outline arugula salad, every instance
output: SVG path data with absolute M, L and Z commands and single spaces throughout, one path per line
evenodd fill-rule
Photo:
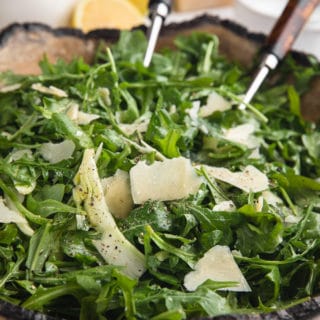
M 64 319 L 184 319 L 229 314 L 269 312 L 297 304 L 320 292 L 320 131 L 318 125 L 304 120 L 300 110 L 300 96 L 307 88 L 310 78 L 320 71 L 319 63 L 310 61 L 309 67 L 300 67 L 289 56 L 281 67 L 281 73 L 260 90 L 252 104 L 241 111 L 238 107 L 250 80 L 248 71 L 218 54 L 219 40 L 215 35 L 200 33 L 176 37 L 175 42 L 176 49 L 165 49 L 155 54 L 150 68 L 144 68 L 142 62 L 147 40 L 141 31 L 121 32 L 119 41 L 109 48 L 98 50 L 95 62 L 90 66 L 80 58 L 68 63 L 60 61 L 52 65 L 45 56 L 40 63 L 42 74 L 35 76 L 20 76 L 8 72 L 0 75 L 0 299 L 33 310 Z M 291 69 L 291 85 L 284 80 Z

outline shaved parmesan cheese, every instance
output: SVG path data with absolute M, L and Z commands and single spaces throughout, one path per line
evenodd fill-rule
M 108 88 L 104 87 L 100 87 L 98 90 L 99 95 L 101 99 L 102 99 L 104 104 L 107 106 L 111 106 L 112 103 L 110 95 L 110 90 Z
M 1 213 L 0 218 L 0 222 L 3 223 L 25 223 L 26 221 L 26 219 L 21 215 L 17 212 L 10 209 L 5 205 L 4 200 L 4 199 L 0 197 L 0 211 Z
M 75 145 L 73 141 L 69 140 L 66 140 L 60 143 L 44 143 L 40 148 L 40 153 L 43 158 L 53 164 L 57 163 L 63 160 L 65 160 L 71 158 L 73 153 L 75 149 Z
M 33 158 L 32 151 L 28 149 L 20 149 L 22 150 L 13 151 L 10 156 L 8 162 L 9 160 L 9 163 L 20 160 L 21 159 L 25 157 L 29 158 L 27 159 L 31 159 Z
M 80 111 L 79 110 L 78 116 L 76 122 L 76 123 L 80 125 L 84 125 L 88 124 L 97 119 L 101 117 L 100 116 L 96 114 L 91 114 Z
M 88 124 L 93 121 L 99 118 L 100 118 L 100 116 L 96 114 L 91 114 L 80 111 L 79 110 L 79 105 L 75 103 L 69 107 L 69 108 L 66 114 L 72 121 L 79 125 L 84 125 Z
M 229 200 L 230 201 L 223 201 L 215 205 L 212 210 L 215 211 L 222 211 L 231 212 L 236 210 L 236 207 L 233 201 Z
M 0 87 L 0 92 L 3 93 L 12 92 L 17 90 L 21 88 L 22 84 L 18 83 L 10 85 L 8 85 Z
M 252 135 L 253 134 L 255 130 L 255 126 L 251 123 L 246 123 L 248 124 L 244 124 L 225 130 L 224 135 L 225 139 L 230 140 L 230 141 L 242 144 L 248 147 L 249 148 L 255 148 L 259 147 L 260 143 L 260 140 Z
M 75 122 L 78 116 L 79 109 L 79 105 L 76 103 L 72 103 L 70 107 L 68 109 L 66 113 L 66 114 L 69 118 L 70 119 L 74 121 Z
M 262 192 L 262 196 L 265 202 L 266 200 L 267 204 L 273 207 L 279 212 L 285 223 L 286 224 L 296 224 L 301 220 L 302 216 L 298 216 L 294 215 L 291 209 L 285 206 L 283 200 L 274 193 L 268 190 Z
M 254 205 L 255 206 L 255 210 L 258 212 L 261 212 L 263 208 L 264 199 L 263 196 L 259 196 L 257 200 Z
M 205 255 L 196 263 L 194 272 L 192 271 L 185 275 L 184 282 L 185 288 L 189 291 L 195 291 L 201 284 L 210 279 L 210 280 L 224 282 L 235 282 L 239 283 L 236 286 L 223 288 L 218 290 L 223 290 L 245 292 L 250 292 L 251 289 L 241 271 L 236 263 L 228 246 L 222 246 L 219 245 L 215 246 L 205 253 Z
M 174 114 L 178 111 L 177 110 L 176 104 L 175 106 L 174 104 L 170 106 L 169 110 L 169 114 Z
M 192 120 L 195 121 L 198 119 L 198 115 L 200 108 L 200 102 L 198 99 L 197 101 L 193 101 L 192 104 L 192 108 L 186 110 L 186 111 L 189 115 Z
M 12 136 L 12 134 L 10 134 L 10 133 L 6 131 L 2 131 L 0 134 L 1 136 L 5 137 L 10 140 Z
M 206 105 L 201 107 L 199 111 L 200 118 L 201 117 L 207 117 L 217 111 L 221 111 L 222 112 L 227 110 L 231 108 L 231 103 L 228 101 L 223 97 L 214 91 L 215 92 L 211 92 L 207 99 L 207 101 Z
M 289 215 L 284 218 L 284 222 L 287 224 L 291 224 L 295 225 L 295 224 L 299 223 L 302 218 L 297 216 L 295 216 L 292 214 L 290 215 Z
M 114 176 L 103 179 L 101 180 L 104 191 L 105 199 L 110 211 L 115 217 L 120 218 L 126 218 L 133 207 L 133 200 L 131 194 L 129 175 L 128 173 L 122 170 L 117 170 Z
M 283 204 L 283 203 L 282 199 L 275 194 L 268 190 L 262 192 L 262 196 L 264 199 L 268 204 L 268 205 L 272 205 L 272 206 L 276 207 L 281 204 Z
M 147 131 L 149 124 L 151 116 L 151 113 L 147 112 L 144 116 L 139 118 L 134 122 L 130 124 L 122 123 L 119 124 L 119 126 L 123 132 L 127 134 L 127 135 L 131 135 L 135 132 L 143 133 Z
M 22 185 L 15 181 L 14 185 L 17 191 L 22 195 L 27 195 L 31 193 L 35 189 L 36 185 L 36 181 L 30 181 L 32 182 L 28 185 L 24 184 Z
M 166 159 L 162 162 L 156 161 L 151 165 L 147 165 L 145 161 L 138 162 L 130 171 L 130 177 L 132 197 L 135 204 L 141 204 L 149 200 L 156 200 L 165 201 L 181 199 L 197 192 L 203 180 L 196 174 L 195 170 L 192 166 L 190 160 L 182 157 L 171 159 Z
M 135 132 L 143 133 L 146 132 L 149 124 L 149 122 L 145 121 L 146 122 L 128 124 L 120 124 L 119 126 L 123 132 L 127 134 L 127 135 L 131 135 Z
M 17 224 L 17 225 L 22 232 L 31 237 L 34 232 L 29 225 L 28 221 L 16 210 L 13 210 L 13 206 L 12 205 L 10 209 L 8 205 L 6 205 L 5 201 L 1 196 L 0 199 L 0 223 L 13 223 Z
M 246 192 L 260 192 L 266 190 L 269 186 L 269 182 L 267 176 L 259 170 L 251 165 L 247 165 L 242 172 L 232 172 L 228 169 L 221 167 L 204 166 L 205 170 L 207 171 L 208 175 L 218 180 L 223 181 L 240 189 Z
M 136 132 L 141 133 L 143 133 L 147 131 L 150 121 L 152 114 L 151 112 L 146 112 L 143 116 L 137 119 L 132 123 L 128 124 L 124 123 L 120 123 L 119 126 L 123 132 L 127 134 L 127 135 L 131 135 Z
M 261 157 L 260 150 L 259 152 L 259 147 L 258 147 L 254 149 L 253 150 L 251 154 L 250 154 L 248 158 L 251 159 L 260 159 Z
M 68 97 L 67 93 L 61 89 L 58 88 L 54 86 L 50 86 L 48 87 L 44 86 L 40 83 L 35 83 L 33 84 L 32 84 L 31 88 L 34 90 L 42 93 L 51 95 L 62 98 L 67 97 Z

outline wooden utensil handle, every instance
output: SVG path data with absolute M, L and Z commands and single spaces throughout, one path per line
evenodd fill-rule
M 268 49 L 280 59 L 282 59 L 291 48 L 296 38 L 306 22 L 314 10 L 320 2 L 320 0 L 289 0 L 287 5 L 284 10 L 281 16 L 276 23 L 272 30 L 267 42 Z

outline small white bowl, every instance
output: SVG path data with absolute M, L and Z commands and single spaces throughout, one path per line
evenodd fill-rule
M 0 0 L 0 29 L 1 29 L 12 23 L 19 22 L 17 23 L 32 22 L 38 22 L 47 24 L 53 27 L 65 27 L 70 25 L 70 20 L 72 11 L 75 5 L 80 0 Z
M 234 19 L 239 23 L 243 25 L 249 29 L 249 31 L 260 32 L 267 34 L 270 32 L 273 26 L 282 12 L 287 3 L 287 0 L 235 0 L 235 14 Z M 320 6 L 318 6 L 312 15 L 295 42 L 292 49 L 294 49 L 315 55 L 320 60 Z

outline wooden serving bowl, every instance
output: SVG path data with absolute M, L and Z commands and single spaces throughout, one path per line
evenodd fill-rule
M 39 74 L 38 61 L 46 54 L 51 63 L 60 58 L 69 61 L 78 56 L 82 56 L 85 62 L 90 63 L 93 59 L 95 51 L 100 44 L 107 45 L 116 41 L 119 36 L 119 30 L 96 30 L 85 35 L 81 31 L 67 28 L 53 29 L 44 24 L 14 24 L 9 26 L 0 33 L 0 72 L 10 70 L 19 74 Z M 189 34 L 195 31 L 201 31 L 216 34 L 220 41 L 220 52 L 229 59 L 249 68 L 253 67 L 253 62 L 265 39 L 265 35 L 249 33 L 245 28 L 228 20 L 221 20 L 217 17 L 211 16 L 202 16 L 193 20 L 182 23 L 165 26 L 158 43 L 158 47 L 173 47 L 173 39 L 179 34 Z M 315 297 L 309 301 L 288 309 L 272 313 L 252 316 L 246 315 L 233 315 L 216 317 L 213 319 L 238 319 L 247 320 L 272 319 L 276 320 L 285 319 L 319 319 L 315 316 L 320 313 L 320 297 Z M 309 90 L 302 97 L 302 111 L 305 119 L 316 121 L 320 120 L 320 75 L 311 81 Z M 49 320 L 51 317 L 23 309 L 6 302 L 0 301 L 0 320 L 36 320 Z M 307 65 L 309 61 L 306 53 L 292 52 L 294 58 L 298 64 Z

